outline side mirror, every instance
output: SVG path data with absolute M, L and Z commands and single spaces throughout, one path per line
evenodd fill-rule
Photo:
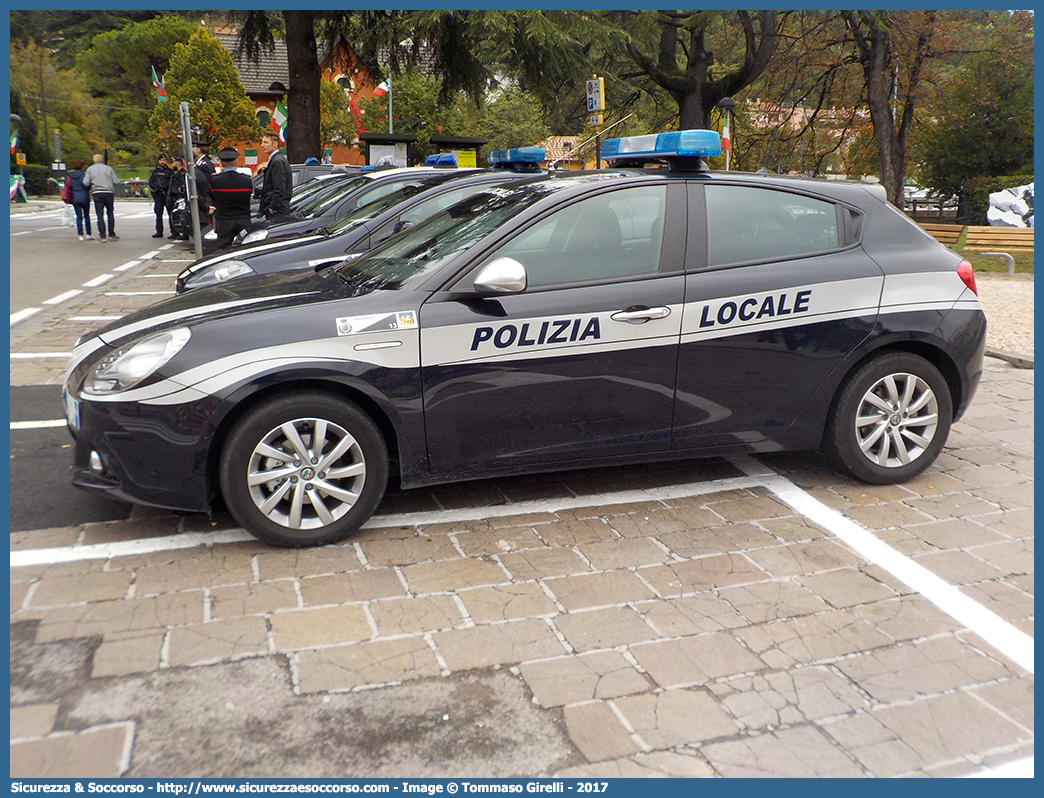
M 519 293 L 525 290 L 527 286 L 527 276 L 524 266 L 514 259 L 507 257 L 500 257 L 483 267 L 473 282 L 473 286 L 476 291 L 484 293 Z
M 414 225 L 412 221 L 400 219 L 395 225 L 393 229 L 393 234 L 396 234 Z

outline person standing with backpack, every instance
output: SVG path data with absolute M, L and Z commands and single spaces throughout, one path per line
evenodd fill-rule
M 96 153 L 93 157 L 93 164 L 86 171 L 83 183 L 89 189 L 94 202 L 100 241 L 119 240 L 114 229 L 114 186 L 120 182 L 114 170 L 104 162 L 104 156 Z M 108 218 L 108 229 L 106 225 L 106 213 Z
M 173 223 L 170 211 L 167 206 L 167 200 L 170 189 L 171 179 L 174 173 L 172 169 L 168 166 L 166 156 L 161 153 L 158 157 L 158 165 L 151 173 L 148 182 L 148 186 L 154 201 L 154 211 L 156 219 L 156 231 L 152 237 L 161 239 L 164 235 L 163 228 L 163 222 L 164 212 L 168 217 L 168 224 L 173 233 Z

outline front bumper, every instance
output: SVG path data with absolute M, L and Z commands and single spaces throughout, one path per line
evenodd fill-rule
M 84 489 L 100 492 L 128 502 L 190 512 L 208 512 L 213 493 L 207 454 L 212 437 L 211 422 L 219 400 L 211 397 L 203 401 L 184 405 L 150 407 L 135 403 L 78 401 L 79 429 L 69 427 L 75 441 L 73 485 Z

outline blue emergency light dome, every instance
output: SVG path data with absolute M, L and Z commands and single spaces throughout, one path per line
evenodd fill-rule
M 720 137 L 717 132 L 704 129 L 687 130 L 605 140 L 602 145 L 601 158 L 608 161 L 617 160 L 664 160 L 672 158 L 702 158 L 720 155 L 722 150 Z
M 490 165 L 498 166 L 520 164 L 537 164 L 547 159 L 545 149 L 541 147 L 524 147 L 491 151 L 487 155 L 487 160 Z
M 452 153 L 441 153 L 431 155 L 426 158 L 424 164 L 426 166 L 444 166 L 457 167 L 457 163 L 456 156 Z

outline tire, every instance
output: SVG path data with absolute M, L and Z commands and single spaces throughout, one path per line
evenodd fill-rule
M 844 471 L 867 483 L 884 484 L 903 482 L 923 472 L 933 463 L 945 444 L 953 418 L 951 393 L 948 384 L 936 367 L 922 357 L 904 352 L 892 352 L 877 357 L 861 366 L 850 375 L 839 392 L 828 422 L 824 443 L 824 453 Z
M 248 413 L 235 425 L 224 446 L 220 466 L 220 483 L 225 503 L 238 522 L 258 539 L 277 546 L 296 548 L 322 545 L 342 540 L 362 525 L 376 509 L 384 493 L 388 477 L 388 454 L 383 438 L 370 418 L 352 403 L 321 393 L 295 393 L 266 402 Z M 319 451 L 313 450 L 315 440 L 321 436 Z

